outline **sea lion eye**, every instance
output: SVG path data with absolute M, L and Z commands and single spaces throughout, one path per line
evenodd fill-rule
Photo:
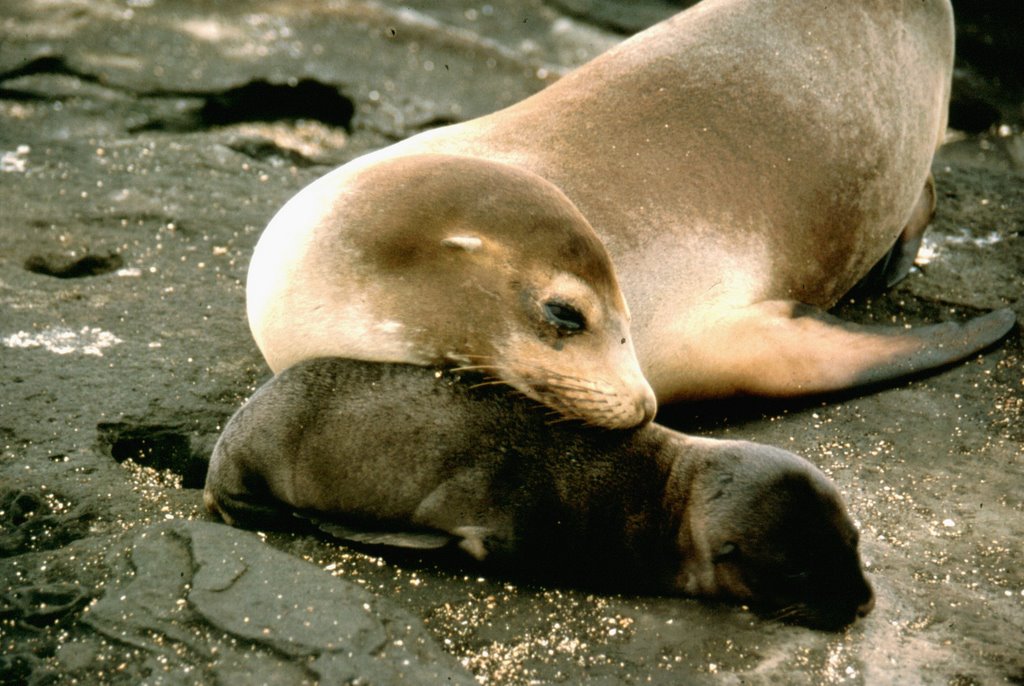
M 737 555 L 738 551 L 738 547 L 732 542 L 724 543 L 713 558 L 713 562 L 717 563 L 725 561 Z
M 543 307 L 544 315 L 548 322 L 564 333 L 575 333 L 586 329 L 586 320 L 582 313 L 574 307 L 566 303 L 552 300 L 544 303 Z

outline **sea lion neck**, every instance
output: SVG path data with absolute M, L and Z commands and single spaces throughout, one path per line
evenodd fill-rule
M 686 515 L 692 510 L 689 506 L 694 483 L 700 470 L 701 460 L 694 455 L 695 443 L 691 438 L 681 433 L 656 425 L 650 425 L 657 433 L 657 449 L 652 452 L 664 476 L 664 480 L 661 504 L 662 510 L 668 514 L 662 523 L 663 533 L 661 539 L 667 542 L 672 540 L 674 556 L 687 556 L 696 549 L 693 539 L 692 523 Z M 668 569 L 668 574 L 675 576 L 677 569 Z
M 685 524 L 683 516 L 696 470 L 693 460 L 688 459 L 684 447 L 687 437 L 659 425 L 649 424 L 637 430 L 621 445 L 616 493 L 610 499 L 605 492 L 600 498 L 592 497 L 589 506 L 593 511 L 616 511 L 613 516 L 621 521 L 620 534 L 612 539 L 607 536 L 608 528 L 592 533 L 608 563 L 606 574 L 609 578 L 629 576 L 633 590 L 663 589 L 671 586 L 679 565 L 679 531 Z

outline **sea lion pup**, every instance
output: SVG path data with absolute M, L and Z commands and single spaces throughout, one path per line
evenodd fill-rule
M 771 616 L 825 629 L 839 629 L 870 610 L 874 599 L 857 554 L 857 534 L 832 483 L 809 462 L 783 450 L 751 443 L 693 438 L 651 423 L 640 429 L 611 431 L 567 423 L 548 425 L 542 408 L 503 386 L 478 387 L 449 373 L 418 366 L 325 358 L 301 363 L 272 378 L 230 419 L 213 451 L 203 497 L 208 509 L 230 523 L 279 529 L 295 523 L 293 512 L 328 521 L 321 528 L 337 536 L 363 542 L 431 548 L 455 541 L 467 553 L 495 568 L 617 590 L 681 594 L 745 602 Z
M 962 359 L 1002 337 L 1014 324 L 1013 312 L 1003 309 L 969 321 L 912 328 L 855 326 L 823 313 L 877 264 L 886 284 L 899 280 L 909 269 L 935 204 L 929 165 L 946 129 L 953 51 L 953 18 L 948 0 L 706 0 L 622 43 L 519 104 L 478 119 L 426 132 L 349 163 L 315 182 L 288 202 L 271 222 L 257 247 L 248 276 L 248 312 L 255 340 L 275 372 L 307 356 L 334 355 L 388 361 L 439 363 L 452 336 L 467 342 L 460 352 L 483 356 L 496 377 L 523 389 L 515 370 L 534 365 L 607 385 L 622 361 L 604 358 L 620 335 L 575 314 L 603 343 L 580 350 L 584 336 L 539 339 L 511 365 L 498 345 L 476 349 L 478 310 L 445 314 L 444 327 L 433 321 L 404 322 L 411 310 L 463 299 L 447 280 L 435 286 L 412 269 L 377 288 L 373 276 L 383 271 L 361 245 L 366 235 L 391 236 L 396 245 L 435 252 L 441 265 L 436 228 L 424 215 L 455 212 L 430 181 L 435 173 L 449 179 L 454 156 L 528 172 L 558 188 L 592 227 L 608 251 L 633 318 L 629 327 L 641 368 L 660 402 L 734 395 L 797 396 L 879 383 Z M 535 234 L 503 233 L 518 204 L 514 192 L 486 186 L 478 192 L 460 194 L 460 237 L 502 242 L 511 254 L 548 244 Z M 505 293 L 489 302 L 488 318 L 515 318 L 523 301 Z M 540 400 L 573 405 L 557 386 Z M 577 404 L 571 414 L 612 427 Z M 637 398 L 636 378 L 622 384 Z M 534 333 L 517 326 L 519 340 Z

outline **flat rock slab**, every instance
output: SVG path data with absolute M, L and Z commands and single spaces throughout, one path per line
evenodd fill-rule
M 878 598 L 875 612 L 843 633 L 827 634 L 759 619 L 744 609 L 675 598 L 621 597 L 482 576 L 470 566 L 452 566 L 433 557 L 354 549 L 302 532 L 253 535 L 211 522 L 200 502 L 206 460 L 224 421 L 269 374 L 245 325 L 243 279 L 261 228 L 288 197 L 335 165 L 427 127 L 481 114 L 518 100 L 684 3 L 661 0 L 517 0 L 498 3 L 371 0 L 203 3 L 180 0 L 6 0 L 0 10 L 0 538 L 0 683 L 184 684 L 465 682 L 490 683 L 853 683 L 995 684 L 1024 682 L 1024 499 L 1024 342 L 1019 328 L 994 349 L 950 369 L 868 394 L 791 403 L 742 401 L 661 409 L 658 420 L 695 434 L 764 441 L 802 453 L 835 479 L 856 518 Z M 1020 69 L 1019 8 L 998 16 L 962 7 L 951 138 L 935 162 L 939 209 L 918 268 L 893 291 L 840 306 L 848 319 L 915 325 L 1009 307 L 1024 321 L 1024 145 Z
M 202 522 L 178 522 L 147 527 L 133 538 L 128 555 L 129 567 L 109 582 L 102 596 L 84 616 L 84 622 L 107 637 L 137 647 L 156 673 L 192 673 L 196 682 L 243 683 L 257 673 L 269 683 L 294 683 L 305 679 L 339 683 L 472 683 L 472 677 L 443 652 L 409 613 L 347 581 L 263 543 L 257 536 L 218 524 Z
M 119 536 L 85 539 L 63 550 L 68 557 L 96 559 L 102 579 L 95 587 L 86 579 L 47 583 L 30 572 L 14 572 L 20 583 L 0 595 L 0 614 L 16 636 L 22 634 L 37 639 L 42 631 L 74 616 L 78 628 L 44 651 L 53 654 L 44 665 L 36 650 L 20 649 L 18 643 L 6 646 L 0 675 L 7 680 L 79 679 L 81 683 L 99 683 L 113 678 L 134 683 L 253 683 L 254 677 L 267 684 L 336 683 L 395 684 L 474 683 L 472 676 L 427 633 L 421 621 L 404 609 L 310 563 L 266 545 L 257 535 L 208 521 L 176 521 L 145 526 Z M 44 571 L 57 562 L 41 562 L 37 569 Z M 30 640 L 20 646 L 38 648 L 39 642 Z

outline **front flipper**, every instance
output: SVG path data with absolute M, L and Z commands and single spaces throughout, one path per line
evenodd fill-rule
M 441 549 L 454 543 L 463 551 L 480 562 L 496 551 L 504 552 L 508 545 L 510 527 L 505 513 L 498 512 L 486 499 L 488 478 L 486 470 L 471 468 L 457 471 L 453 477 L 443 482 L 425 496 L 407 522 L 392 522 L 354 519 L 339 519 L 331 515 L 310 511 L 294 511 L 294 516 L 310 523 L 321 531 L 337 539 L 360 544 L 422 550 Z
M 439 485 L 421 501 L 412 518 L 413 523 L 450 533 L 458 542 L 459 547 L 474 558 L 481 561 L 494 553 L 505 554 L 513 545 L 511 513 L 493 501 L 492 481 L 494 477 L 486 468 L 468 468 L 460 471 Z
M 651 380 L 660 401 L 723 397 L 737 394 L 788 397 L 830 392 L 889 381 L 961 360 L 995 342 L 1012 328 L 1016 316 L 1008 309 L 998 310 L 962 323 L 946 323 L 910 328 L 856 325 L 808 306 L 789 301 L 761 302 L 710 322 L 705 331 L 683 333 L 684 343 L 672 358 L 659 360 L 651 366 Z
M 411 530 L 407 531 L 379 529 L 365 529 L 329 520 L 320 519 L 316 517 L 296 514 L 301 518 L 308 519 L 321 531 L 341 540 L 364 544 L 423 550 L 443 548 L 453 541 L 455 537 L 440 531 Z
M 933 175 L 929 174 L 924 187 L 903 230 L 892 247 L 850 292 L 851 294 L 879 292 L 893 286 L 903 280 L 910 272 L 918 253 L 924 234 L 934 215 L 936 204 L 936 194 Z
M 436 550 L 456 542 L 461 549 L 476 559 L 482 561 L 488 556 L 487 541 L 492 532 L 485 527 L 468 525 L 455 527 L 450 534 L 443 531 L 427 530 L 404 530 L 368 529 L 297 513 L 297 517 L 309 521 L 321 531 L 339 540 L 361 544 L 420 550 Z

